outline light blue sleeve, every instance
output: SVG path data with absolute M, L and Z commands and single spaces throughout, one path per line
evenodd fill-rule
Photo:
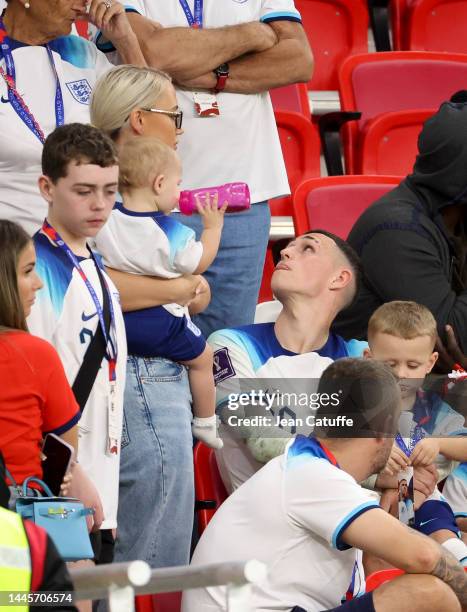
M 362 341 L 353 339 L 346 342 L 347 349 L 349 357 L 363 357 L 364 350 L 368 348 L 368 341 Z

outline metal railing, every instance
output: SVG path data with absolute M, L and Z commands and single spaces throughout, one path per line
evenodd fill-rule
M 207 565 L 197 567 L 185 566 L 151 570 L 148 564 L 142 561 L 135 561 L 128 563 L 119 563 L 69 570 L 75 589 L 75 600 L 98 599 L 108 599 L 110 612 L 134 612 L 134 595 L 182 591 L 182 590 L 212 586 L 226 585 L 227 608 L 228 612 L 254 612 L 251 600 L 251 586 L 265 579 L 267 572 L 265 564 L 255 560 L 243 562 L 231 562 Z

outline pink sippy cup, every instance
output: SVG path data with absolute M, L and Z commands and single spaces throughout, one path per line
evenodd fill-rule
M 207 193 L 213 196 L 218 192 L 218 207 L 220 208 L 226 202 L 228 203 L 227 212 L 239 212 L 250 208 L 250 194 L 248 185 L 246 183 L 236 182 L 226 184 L 221 186 L 182 191 L 180 195 L 179 206 L 180 212 L 186 215 L 191 215 L 197 212 L 195 196 L 198 195 L 201 203 L 203 204 Z

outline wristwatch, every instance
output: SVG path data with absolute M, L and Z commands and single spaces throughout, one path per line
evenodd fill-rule
M 215 93 L 222 91 L 225 87 L 226 82 L 229 75 L 229 64 L 227 63 L 222 64 L 214 70 L 214 74 L 216 75 L 217 79 L 216 85 L 214 89 Z

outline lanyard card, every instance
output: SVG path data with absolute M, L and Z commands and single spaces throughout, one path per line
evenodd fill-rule
M 413 467 L 408 467 L 405 469 L 400 471 L 398 477 L 398 496 L 399 520 L 406 525 L 413 527 L 415 522 L 414 513 L 414 503 L 413 486 L 410 488 L 410 484 L 413 479 Z
M 218 104 L 217 96 L 213 93 L 207 92 L 193 92 L 193 99 L 194 103 L 195 111 L 198 117 L 213 117 L 220 115 L 220 110 Z
M 110 381 L 110 391 L 108 401 L 108 454 L 118 454 L 118 449 L 122 426 L 121 421 L 118 417 L 116 385 L 114 381 Z

